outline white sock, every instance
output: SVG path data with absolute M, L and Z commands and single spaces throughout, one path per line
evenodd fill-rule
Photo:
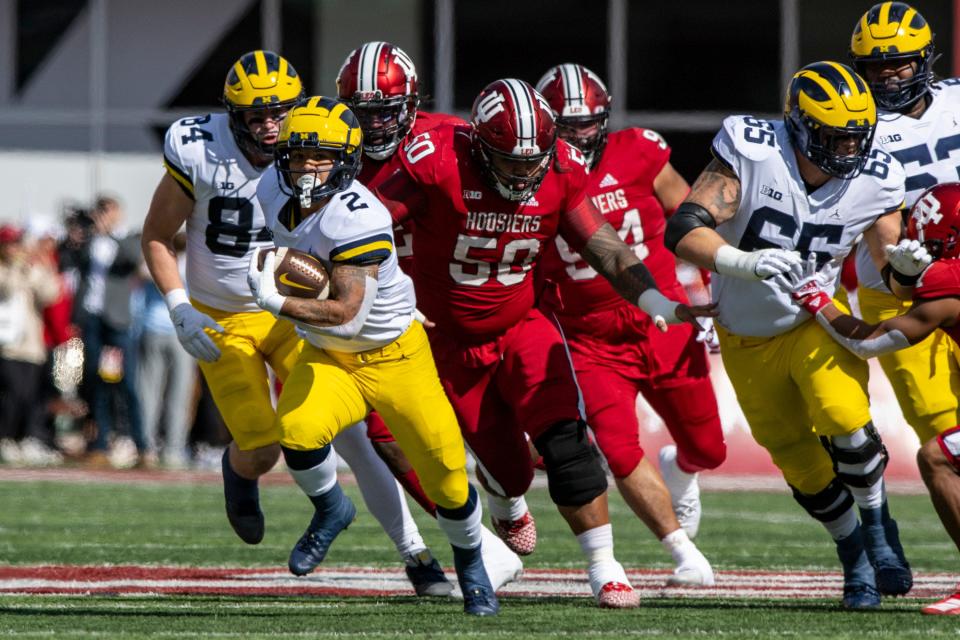
M 506 498 L 498 496 L 488 492 L 487 496 L 488 508 L 493 518 L 503 521 L 515 521 L 520 519 L 529 509 L 524 497 Z
M 576 536 L 579 544 L 584 555 L 590 564 L 600 563 L 614 561 L 613 547 L 614 547 L 612 528 L 612 524 L 606 524 L 586 531 Z
M 354 474 L 365 504 L 395 545 L 402 558 L 424 550 L 426 546 L 409 510 L 402 487 L 398 484 L 385 462 L 377 454 L 367 436 L 365 422 L 360 422 L 337 435 L 333 442 L 334 448 L 350 467 Z
M 852 506 L 840 516 L 834 520 L 822 523 L 834 540 L 840 540 L 849 536 L 854 532 L 858 523 L 856 512 Z
M 476 497 L 474 509 L 462 519 L 453 519 L 444 516 L 438 508 L 437 521 L 441 529 L 445 534 L 451 545 L 462 548 L 473 549 L 481 545 L 482 515 L 482 506 L 478 496 L 472 488 L 471 493 Z
M 301 489 L 307 496 L 318 496 L 331 490 L 337 482 L 337 454 L 331 450 L 324 461 L 314 467 L 304 470 L 298 470 L 288 469 L 290 474 Z
M 661 544 L 671 555 L 676 564 L 682 564 L 689 549 L 697 549 L 684 530 L 680 528 L 661 539 Z

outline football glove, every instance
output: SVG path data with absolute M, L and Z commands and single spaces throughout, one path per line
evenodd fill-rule
M 705 317 L 700 320 L 702 328 L 696 337 L 696 341 L 705 345 L 710 353 L 720 353 L 720 347 L 719 340 L 713 318 L 709 317 Z
M 269 251 L 265 256 L 262 269 L 258 267 L 259 258 L 261 249 L 257 248 L 252 255 L 248 270 L 247 279 L 248 285 L 258 305 L 262 308 L 270 312 L 275 316 L 279 316 L 286 297 L 279 294 L 276 285 L 274 272 L 276 255 L 275 251 Z
M 210 329 L 219 333 L 223 332 L 224 328 L 209 316 L 199 311 L 188 302 L 182 302 L 170 310 L 170 316 L 176 331 L 177 337 L 184 349 L 194 358 L 208 362 L 213 362 L 219 360 L 221 354 L 220 350 L 204 329 Z
M 816 254 L 811 252 L 802 265 L 793 267 L 788 274 L 776 277 L 775 280 L 782 289 L 791 295 L 792 299 L 809 313 L 815 316 L 823 308 L 832 303 L 831 296 L 827 293 L 830 283 L 822 272 L 817 271 L 817 261 Z
M 932 261 L 932 257 L 924 246 L 918 240 L 903 239 L 896 245 L 885 245 L 885 251 L 888 262 L 895 276 L 898 274 L 905 277 L 895 279 L 906 286 L 911 286 Z

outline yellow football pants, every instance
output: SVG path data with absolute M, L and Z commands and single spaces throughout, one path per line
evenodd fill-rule
M 818 437 L 851 434 L 871 421 L 867 391 L 868 365 L 830 338 L 813 319 L 784 334 L 767 338 L 737 336 L 718 328 L 723 363 L 755 440 L 768 451 L 789 484 L 808 495 L 817 494 L 834 479 L 833 463 Z
M 277 416 L 282 446 L 298 450 L 309 450 L 321 448 L 331 443 L 338 433 L 364 418 L 372 408 L 379 412 L 419 476 L 426 495 L 443 508 L 458 508 L 466 502 L 468 494 L 465 451 L 457 420 L 440 382 L 425 331 L 419 322 L 414 322 L 404 334 L 394 342 L 382 348 L 359 353 L 348 353 L 320 349 L 306 343 L 284 386 L 278 405 Z
M 949 337 L 938 329 L 925 340 L 908 348 L 877 358 L 893 388 L 906 421 L 911 425 L 923 443 L 943 432 L 960 424 L 960 369 L 954 356 L 955 347 Z M 900 300 L 891 294 L 864 287 L 858 287 L 858 297 L 863 320 L 872 324 L 906 313 L 911 306 L 910 302 Z
M 276 423 L 275 413 L 272 403 L 266 366 L 268 363 L 282 382 L 287 378 L 300 353 L 301 343 L 292 323 L 278 319 L 267 311 L 234 313 L 221 311 L 193 301 L 194 306 L 224 327 L 224 333 L 207 332 L 221 351 L 221 358 L 215 362 L 199 361 L 200 367 L 226 425 L 240 450 L 250 450 L 276 443 L 280 440 L 280 431 Z

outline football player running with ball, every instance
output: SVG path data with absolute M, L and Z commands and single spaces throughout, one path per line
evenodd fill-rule
M 782 282 L 797 302 L 821 324 L 829 335 L 860 358 L 880 357 L 911 349 L 942 329 L 956 344 L 960 338 L 960 198 L 960 183 L 953 182 L 934 186 L 921 195 L 911 210 L 907 238 L 889 253 L 891 267 L 903 277 L 916 281 L 912 292 L 913 306 L 903 315 L 897 315 L 879 322 L 869 323 L 848 315 L 832 303 L 822 274 L 816 272 L 816 263 L 812 259 L 805 270 L 798 270 Z M 942 523 L 956 545 L 960 549 L 960 426 L 954 425 L 922 444 L 917 457 L 920 471 Z M 923 613 L 937 615 L 960 615 L 960 587 L 957 592 L 922 609 Z
M 409 140 L 444 123 L 464 124 L 461 119 L 450 115 L 425 112 L 419 109 L 420 102 L 418 76 L 413 61 L 401 48 L 387 42 L 373 41 L 364 44 L 348 54 L 337 76 L 338 97 L 350 107 L 359 120 L 363 136 L 363 162 L 356 180 L 371 190 L 400 168 L 397 151 Z M 431 515 L 436 515 L 436 506 L 424 493 L 418 477 L 378 413 L 373 411 L 367 418 L 368 434 L 378 452 L 410 495 Z M 495 589 L 519 577 L 523 568 L 522 560 L 499 538 L 483 526 L 483 553 L 485 566 Z M 406 273 L 411 273 L 413 256 L 412 237 L 412 219 L 394 226 L 394 242 L 400 268 Z
M 166 136 L 164 162 L 167 172 L 158 186 L 144 226 L 143 249 L 148 267 L 165 295 L 180 342 L 197 359 L 233 440 L 222 459 L 226 512 L 232 528 L 245 543 L 256 544 L 263 540 L 265 525 L 259 501 L 258 478 L 272 468 L 281 454 L 266 365 L 284 381 L 300 352 L 301 342 L 291 323 L 278 319 L 259 308 L 245 281 L 249 258 L 258 249 L 272 246 L 271 234 L 265 224 L 255 190 L 272 163 L 281 124 L 288 111 L 304 97 L 300 78 L 287 60 L 269 51 L 253 51 L 242 56 L 229 70 L 222 95 L 228 113 L 183 119 L 171 126 Z M 426 547 L 393 478 L 368 441 L 362 423 L 342 433 L 335 446 L 354 471 L 364 499 L 405 560 L 406 571 L 418 595 L 446 595 L 453 588 Z M 171 242 L 182 223 L 187 222 L 187 295 L 180 277 Z
M 663 297 L 648 271 L 586 197 L 588 174 L 582 153 L 557 139 L 553 113 L 541 95 L 523 80 L 507 79 L 489 84 L 474 101 L 470 126 L 442 125 L 411 140 L 399 154 L 404 169 L 388 177 L 375 192 L 389 207 L 396 222 L 413 216 L 414 263 L 413 270 L 421 310 L 437 325 L 429 333 L 443 384 L 454 406 L 465 437 L 491 489 L 505 500 L 524 495 L 534 477 L 526 433 L 544 458 L 550 495 L 578 540 L 589 563 L 589 579 L 594 596 L 602 607 L 636 607 L 640 601 L 615 557 L 606 497 L 607 481 L 595 449 L 588 441 L 577 407 L 578 395 L 564 345 L 556 327 L 534 308 L 533 270 L 543 250 L 559 233 L 625 296 L 655 318 L 662 330 L 668 323 L 695 322 L 694 314 L 712 314 L 712 308 L 691 308 Z
M 726 450 L 705 347 L 692 326 L 681 324 L 659 332 L 648 315 L 626 302 L 561 236 L 545 251 L 542 268 L 546 283 L 539 309 L 559 323 L 570 350 L 587 417 L 626 503 L 676 557 L 680 551 L 674 581 L 702 585 L 713 584 L 713 573 L 707 560 L 682 539 L 696 537 L 701 513 L 696 471 L 718 467 L 725 460 Z M 689 186 L 669 163 L 670 149 L 656 131 L 632 128 L 607 134 L 610 98 L 602 81 L 591 71 L 577 64 L 563 64 L 548 70 L 537 86 L 555 112 L 559 137 L 582 151 L 590 168 L 588 195 L 601 213 L 650 270 L 660 289 L 673 299 L 686 301 L 685 293 L 676 276 L 676 258 L 662 245 L 666 219 L 688 194 Z M 663 479 L 640 446 L 636 398 L 641 392 L 662 418 L 678 446 L 665 447 L 661 455 Z
M 861 233 L 873 255 L 883 255 L 884 238 L 898 234 L 904 194 L 903 168 L 888 154 L 870 147 L 876 124 L 875 105 L 866 83 L 847 66 L 833 62 L 819 62 L 806 66 L 793 76 L 786 98 L 783 121 L 766 121 L 747 116 L 729 116 L 711 145 L 714 157 L 667 225 L 666 244 L 681 258 L 718 272 L 712 293 L 719 306 L 718 331 L 724 365 L 756 441 L 766 449 L 792 489 L 795 500 L 833 536 L 844 571 L 843 606 L 858 609 L 879 607 L 881 595 L 902 595 L 912 587 L 912 575 L 899 542 L 897 526 L 888 511 L 883 475 L 888 457 L 871 419 L 867 391 L 868 366 L 834 342 L 770 279 L 802 263 L 800 255 L 815 252 L 817 263 L 836 281 L 841 261 Z
M 277 244 L 310 253 L 329 267 L 332 297 L 325 300 L 285 297 L 277 293 L 272 252 L 259 266 L 257 254 L 251 258 L 248 283 L 262 309 L 295 322 L 306 343 L 285 384 L 277 406 L 277 425 L 286 462 L 300 487 L 307 487 L 317 511 L 291 558 L 311 555 L 314 546 L 326 546 L 353 518 L 355 511 L 337 483 L 336 464 L 330 444 L 340 431 L 376 410 L 381 414 L 420 477 L 428 497 L 437 504 L 437 521 L 452 545 L 466 614 L 495 615 L 500 608 L 481 559 L 481 508 L 476 490 L 468 484 L 465 452 L 455 416 L 441 386 L 424 329 L 415 318 L 415 300 L 412 282 L 398 267 L 389 213 L 365 187 L 354 180 L 360 166 L 361 134 L 358 120 L 344 104 L 329 98 L 314 97 L 292 110 L 285 120 L 277 144 L 277 179 L 260 181 L 258 196 Z

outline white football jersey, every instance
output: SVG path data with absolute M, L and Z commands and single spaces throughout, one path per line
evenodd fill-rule
M 880 112 L 873 145 L 893 155 L 903 166 L 906 173 L 906 206 L 911 207 L 923 191 L 935 184 L 960 181 L 960 78 L 953 78 L 936 83 L 933 87 L 931 104 L 920 118 L 912 118 L 898 113 Z M 859 285 L 888 292 L 879 271 L 871 259 L 866 246 L 862 243 L 855 258 Z
M 229 126 L 228 114 L 209 114 L 204 116 L 182 119 L 173 124 L 166 133 L 164 152 L 165 168 L 195 202 L 194 210 L 187 220 L 187 288 L 190 296 L 203 304 L 228 312 L 260 311 L 245 280 L 251 254 L 257 247 L 272 246 L 272 240 L 256 196 L 257 185 L 264 171 L 253 166 L 238 148 Z
M 316 333 L 308 326 L 298 324 L 298 332 L 316 347 L 344 352 L 360 352 L 385 346 L 400 337 L 413 321 L 416 301 L 412 280 L 399 269 L 393 237 L 393 222 L 387 209 L 366 187 L 356 181 L 346 190 L 333 196 L 326 206 L 305 218 L 290 231 L 283 221 L 299 214 L 299 201 L 280 189 L 279 175 L 271 169 L 271 174 L 261 181 L 257 194 L 277 246 L 289 247 L 309 253 L 320 260 L 329 271 L 337 264 L 361 264 L 370 260 L 379 260 L 377 298 L 358 335 L 350 340 Z
M 807 194 L 788 133 L 782 121 L 764 121 L 746 115 L 726 118 L 712 145 L 714 156 L 729 167 L 741 180 L 741 197 L 739 209 L 733 218 L 717 227 L 717 232 L 730 244 L 746 252 L 764 248 L 779 248 L 798 251 L 805 257 L 811 252 L 816 252 L 819 267 L 835 282 L 840 272 L 840 261 L 849 251 L 855 239 L 875 222 L 876 218 L 903 205 L 903 169 L 896 160 L 882 151 L 874 150 L 862 174 L 853 180 L 831 179 L 811 194 Z M 764 337 L 782 334 L 810 318 L 809 314 L 797 306 L 773 281 L 752 281 L 721 275 L 714 275 L 713 298 L 719 305 L 719 324 L 736 335 Z

